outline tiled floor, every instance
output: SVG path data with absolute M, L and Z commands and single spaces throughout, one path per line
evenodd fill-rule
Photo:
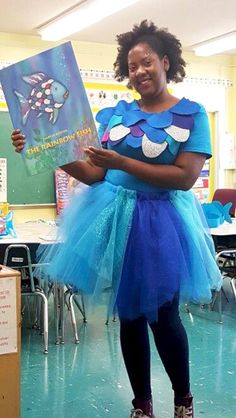
M 70 319 L 67 313 L 65 344 L 57 347 L 54 343 L 53 323 L 50 323 L 50 342 L 48 355 L 43 354 L 42 340 L 36 331 L 28 330 L 24 327 L 22 338 L 22 418 L 128 418 L 132 396 L 122 359 L 119 344 L 119 322 L 110 322 L 109 326 L 105 326 L 106 308 L 102 305 L 89 315 L 87 326 L 83 324 L 79 312 L 77 316 L 79 325 L 80 345 L 74 344 Z M 203 310 L 195 306 L 191 307 L 192 317 L 186 313 L 185 307 L 181 307 L 181 315 L 189 336 L 191 360 L 192 389 L 195 399 L 196 418 L 236 418 L 236 301 L 224 302 L 224 324 L 217 323 L 217 313 Z M 156 418 L 173 418 L 173 404 L 171 387 L 152 342 L 152 373 L 153 393 Z

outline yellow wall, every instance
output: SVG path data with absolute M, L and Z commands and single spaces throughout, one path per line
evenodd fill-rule
M 188 65 L 186 69 L 188 76 L 193 77 L 228 79 L 233 81 L 236 84 L 236 56 L 226 55 L 219 55 L 211 57 L 197 57 L 191 52 L 184 52 L 184 57 Z M 47 49 L 55 46 L 59 43 L 41 41 L 39 37 L 29 37 L 12 34 L 5 34 L 0 32 L 0 61 L 16 62 Z M 73 41 L 73 46 L 79 65 L 81 69 L 108 70 L 112 70 L 116 55 L 116 45 L 83 42 Z M 15 216 L 15 220 L 26 220 L 40 218 L 52 219 L 55 215 L 55 209 L 45 207 L 41 208 L 32 208 L 20 209 L 14 208 Z M 235 85 L 227 88 L 226 130 L 236 135 L 236 122 L 234 105 L 236 98 L 236 87 Z M 228 178 L 229 183 L 234 183 L 234 172 Z
M 63 41 L 57 43 L 53 42 L 42 41 L 40 38 L 31 36 L 25 36 L 10 34 L 7 35 L 0 32 L 0 60 L 4 60 L 12 62 L 16 62 L 55 46 L 61 44 Z M 80 67 L 84 69 L 91 69 L 112 70 L 112 64 L 115 59 L 116 53 L 116 46 L 114 45 L 73 41 L 72 44 Z
M 224 55 L 218 55 L 211 57 L 197 57 L 191 52 L 184 52 L 183 56 L 187 63 L 186 71 L 189 76 L 194 77 L 230 79 L 236 78 L 236 67 L 236 56 Z M 0 60 L 5 60 L 11 62 L 16 62 L 46 49 L 51 48 L 59 44 L 59 43 L 43 41 L 38 37 L 28 36 L 24 36 L 13 34 L 5 34 L 0 32 Z M 73 41 L 72 43 L 79 65 L 83 69 L 112 70 L 116 55 L 116 45 L 83 42 Z

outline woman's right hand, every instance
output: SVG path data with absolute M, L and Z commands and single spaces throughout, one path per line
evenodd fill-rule
M 19 153 L 23 150 L 26 141 L 25 140 L 25 135 L 18 129 L 14 129 L 11 135 L 12 143 L 15 148 L 15 151 Z

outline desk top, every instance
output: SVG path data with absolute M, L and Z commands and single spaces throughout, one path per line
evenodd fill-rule
M 0 244 L 35 243 L 40 243 L 45 244 L 55 242 L 56 239 L 57 229 L 55 222 L 51 221 L 40 221 L 31 221 L 20 223 L 15 225 L 16 238 L 9 236 L 0 238 Z M 215 228 L 210 228 L 211 235 L 217 236 L 236 235 L 236 218 L 232 218 L 232 223 L 225 222 L 221 225 Z
M 229 223 L 225 221 L 223 224 L 215 228 L 210 228 L 210 231 L 211 235 L 217 236 L 236 235 L 236 218 L 232 218 L 232 223 Z
M 9 244 L 26 243 L 24 244 L 31 243 L 50 243 L 54 242 L 56 238 L 57 228 L 55 222 L 49 221 L 29 221 L 27 222 L 21 223 L 14 225 L 14 227 L 16 234 L 15 238 L 8 236 L 0 238 L 0 244 Z

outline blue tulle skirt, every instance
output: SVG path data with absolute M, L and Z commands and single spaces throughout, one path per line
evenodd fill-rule
M 222 279 L 215 260 L 215 252 L 213 242 L 208 232 L 206 222 L 200 205 L 191 191 L 155 192 L 140 192 L 113 185 L 106 181 L 94 185 L 75 195 L 70 205 L 64 212 L 60 220 L 58 243 L 46 247 L 41 245 L 38 252 L 39 262 L 48 263 L 44 270 L 51 280 L 72 284 L 86 294 L 91 295 L 95 302 L 105 289 L 111 289 L 112 300 L 110 304 L 111 310 L 115 304 L 121 317 L 132 319 L 144 314 L 150 322 L 157 318 L 158 308 L 178 294 L 184 302 L 207 303 L 211 300 L 212 290 L 221 288 Z

